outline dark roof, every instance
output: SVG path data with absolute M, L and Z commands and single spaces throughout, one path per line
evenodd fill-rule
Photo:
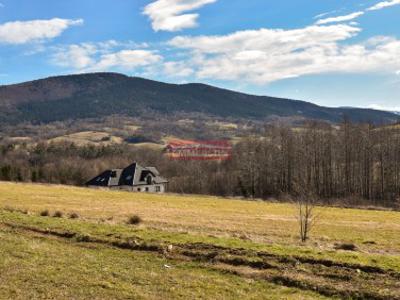
M 116 169 L 104 171 L 104 172 L 92 179 L 85 184 L 88 186 L 99 186 L 103 187 L 116 186 L 132 186 L 141 185 L 156 184 L 169 183 L 166 179 L 160 176 L 159 175 L 159 171 L 154 167 L 143 167 L 136 163 L 133 163 L 127 167 L 123 169 Z
M 105 186 L 105 187 L 109 185 L 110 178 L 111 174 L 111 170 L 106 170 L 108 171 L 105 171 L 99 175 L 95 177 L 86 183 L 86 185 L 93 186 Z
M 121 175 L 119 179 L 119 185 L 133 186 L 134 184 L 134 178 L 136 171 L 137 165 L 138 164 L 134 163 L 130 165 L 123 170 Z

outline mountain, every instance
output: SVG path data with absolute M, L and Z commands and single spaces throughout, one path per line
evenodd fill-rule
M 261 120 L 274 116 L 285 117 L 299 117 L 336 122 L 341 121 L 345 116 L 354 122 L 370 121 L 376 123 L 387 123 L 397 121 L 399 117 L 392 113 L 370 109 L 348 108 L 331 108 L 319 106 L 308 102 L 264 96 L 255 96 L 197 83 L 177 85 L 164 83 L 115 73 L 93 73 L 85 74 L 53 77 L 14 85 L 0 86 L 0 123 L 7 124 L 14 124 L 27 121 L 37 123 L 43 123 L 73 119 L 96 118 L 111 115 L 122 115 L 142 117 L 150 113 L 166 115 L 180 112 L 191 113 L 203 113 L 211 116 L 241 118 Z

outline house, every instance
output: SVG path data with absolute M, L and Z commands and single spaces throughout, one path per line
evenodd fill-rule
M 166 192 L 168 182 L 165 178 L 161 177 L 159 171 L 154 167 L 142 167 L 136 162 L 123 169 L 117 169 L 107 170 L 87 182 L 86 186 L 94 188 L 101 188 L 101 187 L 113 189 L 118 189 L 137 192 L 145 192 L 162 193 Z

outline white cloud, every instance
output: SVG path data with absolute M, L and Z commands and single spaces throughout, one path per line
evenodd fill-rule
M 395 73 L 395 74 L 400 76 L 400 70 L 397 70 Z
M 173 77 L 186 77 L 190 76 L 194 74 L 194 70 L 186 65 L 184 62 L 180 62 L 173 61 L 169 62 L 165 62 L 163 66 L 164 68 L 163 72 L 168 76 Z
M 378 110 L 387 111 L 396 112 L 400 112 L 400 106 L 389 106 L 377 104 L 369 104 L 367 108 Z
M 394 38 L 382 37 L 376 37 L 364 43 L 350 44 L 347 41 L 359 33 L 362 29 L 348 25 L 338 24 L 327 26 L 311 26 L 304 28 L 291 30 L 273 29 L 267 29 L 240 31 L 228 35 L 191 37 L 187 36 L 179 36 L 172 39 L 169 44 L 185 54 L 188 58 L 181 60 L 181 66 L 193 69 L 197 78 L 228 80 L 263 84 L 279 80 L 307 75 L 336 72 L 341 73 L 392 72 L 400 69 L 400 41 Z M 343 40 L 348 43 L 342 45 Z
M 347 15 L 335 17 L 333 17 L 319 20 L 315 23 L 318 25 L 326 24 L 331 23 L 336 23 L 340 22 L 349 21 L 353 20 L 365 14 L 361 11 L 358 12 L 355 12 Z
M 313 19 L 319 19 L 328 15 L 333 14 L 337 12 L 336 10 L 332 11 L 331 11 L 319 14 L 313 17 Z
M 286 48 L 286 50 L 300 49 L 311 46 L 315 46 L 321 43 L 326 43 L 339 41 L 352 37 L 360 31 L 360 29 L 346 25 L 334 25 L 330 26 L 310 26 L 305 28 L 289 30 L 277 29 L 268 29 L 264 28 L 257 30 L 250 30 L 240 31 L 226 35 L 218 36 L 200 36 L 196 37 L 184 36 L 178 36 L 169 41 L 170 45 L 179 48 L 191 49 L 206 53 L 223 53 L 232 52 L 236 53 L 246 50 L 262 50 L 263 52 L 267 49 L 271 52 L 280 52 Z
M 316 24 L 303 28 L 286 30 L 282 29 L 266 29 L 238 31 L 227 35 L 204 36 L 177 36 L 166 43 L 173 48 L 166 49 L 170 60 L 164 59 L 157 50 L 151 50 L 150 45 L 113 41 L 107 41 L 100 43 L 86 43 L 64 47 L 57 50 L 52 59 L 53 63 L 79 71 L 105 71 L 114 69 L 131 70 L 152 76 L 164 75 L 170 77 L 194 77 L 199 79 L 226 80 L 246 83 L 265 84 L 284 79 L 302 76 L 329 73 L 400 73 L 400 40 L 392 37 L 376 36 L 362 43 L 351 43 L 351 39 L 359 34 L 361 30 L 356 22 L 340 23 L 346 21 L 350 21 L 364 14 L 364 10 L 347 15 L 319 20 Z M 177 30 L 188 27 L 189 23 L 181 23 L 169 20 L 183 16 L 187 12 L 217 0 L 159 0 L 147 5 L 144 12 L 152 19 L 154 30 Z M 339 23 L 335 24 L 323 25 L 329 23 Z
M 152 3 L 151 3 L 145 7 L 143 13 L 151 18 L 152 24 L 152 28 L 156 31 L 178 31 L 187 28 L 192 28 L 197 26 L 197 20 L 199 15 L 196 13 L 192 13 L 186 14 L 186 13 L 200 8 L 205 5 L 216 2 L 218 0 L 158 0 Z
M 23 44 L 36 41 L 41 41 L 51 39 L 56 37 L 60 35 L 67 29 L 71 26 L 84 24 L 82 19 L 74 20 L 54 18 L 55 19 L 45 20 L 22 21 L 8 22 L 0 25 L 0 43 L 13 44 Z
M 85 44 L 75 45 L 70 45 L 65 48 L 67 49 L 60 49 L 54 54 L 52 58 L 52 62 L 56 65 L 64 67 L 67 67 L 75 69 L 83 69 L 91 66 L 96 62 L 92 57 L 98 50 L 94 44 L 86 43 Z
M 142 67 L 154 64 L 161 61 L 162 57 L 153 51 L 145 50 L 123 50 L 121 51 L 102 55 L 100 59 L 93 68 L 99 70 L 107 70 L 116 67 L 128 70 L 132 70 L 138 67 Z
M 400 0 L 388 0 L 390 1 L 386 1 L 380 2 L 373 6 L 368 8 L 367 10 L 369 11 L 378 10 L 389 7 L 397 5 L 400 5 Z
M 396 5 L 400 5 L 400 0 L 388 0 L 390 1 L 386 1 L 380 2 L 375 5 L 370 7 L 363 11 L 359 11 L 346 15 L 342 16 L 332 17 L 321 19 L 319 18 L 321 18 L 327 15 L 331 14 L 331 12 L 321 14 L 314 17 L 314 19 L 319 19 L 315 24 L 320 25 L 332 23 L 336 23 L 350 21 L 356 19 L 364 14 L 369 11 L 379 10 L 384 8 L 389 7 Z M 353 25 L 355 24 L 350 24 Z
M 127 70 L 132 70 L 137 68 L 151 65 L 159 62 L 163 59 L 156 51 L 141 49 L 149 46 L 146 44 L 137 44 L 131 41 L 125 42 L 120 42 L 113 40 L 96 43 L 88 43 L 76 44 L 59 47 L 54 49 L 54 53 L 51 58 L 51 62 L 55 65 L 72 69 L 79 72 L 100 71 L 105 71 L 115 68 Z

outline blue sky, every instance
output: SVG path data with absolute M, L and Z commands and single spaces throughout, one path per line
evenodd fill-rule
M 268 1 L 264 0 L 37 0 L 0 0 L 0 84 L 10 84 L 54 75 L 104 71 L 112 71 L 174 83 L 201 82 L 250 93 L 300 99 L 328 106 L 353 106 L 382 108 L 400 110 L 400 0 L 333 1 L 297 0 Z

